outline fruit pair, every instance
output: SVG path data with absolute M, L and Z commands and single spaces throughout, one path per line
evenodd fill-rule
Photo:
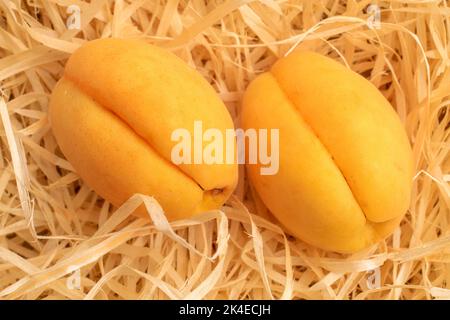
M 243 100 L 241 118 L 244 129 L 279 129 L 279 151 L 280 170 L 274 175 L 261 175 L 260 164 L 249 164 L 247 168 L 250 180 L 266 205 L 289 232 L 318 247 L 341 252 L 351 252 L 364 248 L 389 234 L 397 225 L 408 207 L 412 176 L 412 158 L 408 140 L 400 121 L 390 105 L 380 92 L 365 79 L 330 59 L 313 53 L 294 52 L 276 63 L 270 71 L 259 76 L 249 85 Z M 203 211 L 220 208 L 233 191 L 237 181 L 237 164 L 224 162 L 208 164 L 184 163 L 175 165 L 170 157 L 177 142 L 171 137 L 174 131 L 181 128 L 193 133 L 195 122 L 201 120 L 204 129 L 215 129 L 225 137 L 227 129 L 233 129 L 233 122 L 225 106 L 205 79 L 175 56 L 161 49 L 137 40 L 102 39 L 87 43 L 73 54 L 66 65 L 64 75 L 53 90 L 50 105 L 50 118 L 54 134 L 62 151 L 78 173 L 97 193 L 117 206 L 135 193 L 150 194 L 159 201 L 171 220 L 189 217 Z M 231 151 L 223 144 L 223 149 L 214 151 L 225 153 Z M 140 208 L 138 214 L 146 213 Z

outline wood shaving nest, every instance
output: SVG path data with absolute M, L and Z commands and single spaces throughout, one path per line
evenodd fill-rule
M 450 10 L 447 1 L 432 0 L 352 1 L 324 0 L 205 1 L 201 0 L 135 1 L 93 0 L 89 2 L 60 0 L 40 1 L 0 0 L 0 114 L 1 118 L 0 199 L 0 299 L 441 299 L 450 298 L 450 140 Z M 285 234 L 247 183 L 242 167 L 238 189 L 223 209 L 169 224 L 157 202 L 149 196 L 135 195 L 120 208 L 115 208 L 98 197 L 77 175 L 58 149 L 47 118 L 49 93 L 62 74 L 67 57 L 85 41 L 107 37 L 141 38 L 172 51 L 201 73 L 216 89 L 238 123 L 242 93 L 251 79 L 267 69 L 278 58 L 297 48 L 309 49 L 330 56 L 369 79 L 391 102 L 404 124 L 413 146 L 416 170 L 410 208 L 400 227 L 385 241 L 352 256 L 321 251 Z M 134 218 L 129 214 L 144 202 L 152 221 Z M 380 14 L 379 27 L 377 17 L 367 7 L 376 4 Z M 76 30 L 67 22 L 76 23 L 78 11 L 80 26 Z

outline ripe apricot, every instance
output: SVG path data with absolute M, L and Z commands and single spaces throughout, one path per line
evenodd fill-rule
M 192 131 L 195 121 L 201 121 L 204 128 L 215 128 L 223 132 L 234 127 L 230 114 L 214 90 L 204 78 L 172 53 L 138 40 L 110 39 L 101 39 L 86 43 L 69 58 L 63 76 L 54 88 L 50 102 L 50 119 L 53 132 L 63 153 L 78 173 L 98 194 L 118 206 L 135 193 L 147 194 L 155 197 L 161 204 L 169 219 L 186 218 L 202 211 L 219 208 L 231 194 L 237 182 L 237 165 L 226 163 L 203 164 L 185 163 L 175 165 L 171 160 L 171 151 L 176 142 L 171 140 L 171 134 L 175 129 L 182 128 Z
M 312 52 L 295 52 L 277 61 L 269 71 L 258 76 L 248 87 L 243 98 L 242 123 L 244 128 L 279 128 L 279 172 L 274 175 L 260 175 L 260 164 L 246 165 L 250 180 L 265 204 L 288 231 L 304 241 L 324 249 L 342 252 L 353 252 L 366 247 L 387 236 L 399 223 L 409 206 L 413 172 L 412 151 L 404 128 L 398 116 L 390 104 L 378 89 L 367 80 L 334 60 Z

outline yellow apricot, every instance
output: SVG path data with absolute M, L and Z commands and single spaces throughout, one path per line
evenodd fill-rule
M 366 79 L 331 59 L 312 52 L 295 52 L 275 62 L 271 70 L 258 76 L 248 87 L 243 98 L 242 122 L 243 128 L 270 129 L 279 128 L 279 172 L 274 175 L 260 175 L 260 164 L 246 165 L 249 178 L 266 206 L 289 232 L 308 243 L 324 249 L 340 252 L 355 252 L 379 241 L 391 233 L 398 225 L 409 206 L 413 172 L 412 151 L 405 131 L 399 118 L 385 97 Z
M 52 129 L 62 152 L 83 180 L 101 196 L 118 206 L 135 193 L 147 194 L 155 197 L 165 210 L 169 220 L 185 218 L 206 210 L 219 208 L 231 194 L 237 182 L 237 165 L 224 163 L 205 164 L 185 163 L 175 165 L 171 158 L 171 150 L 178 143 L 170 138 L 174 130 L 182 128 L 192 132 L 195 121 L 201 121 L 204 128 L 215 128 L 224 133 L 228 129 L 234 129 L 230 114 L 214 90 L 202 76 L 173 54 L 139 40 L 103 39 L 89 42 L 78 49 L 68 60 L 63 76 L 54 88 L 50 102 L 50 118 Z M 136 213 L 145 214 L 142 207 Z

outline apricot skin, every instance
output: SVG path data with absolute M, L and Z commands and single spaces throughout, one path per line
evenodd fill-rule
M 409 206 L 413 172 L 412 151 L 405 131 L 399 118 L 385 97 L 366 79 L 331 59 L 312 52 L 294 52 L 276 62 L 269 72 L 263 73 L 251 82 L 244 95 L 241 119 L 244 128 L 278 128 L 280 138 L 279 153 L 280 169 L 276 175 L 260 175 L 260 165 L 247 165 L 247 171 L 251 182 L 265 204 L 288 231 L 306 242 L 323 249 L 346 253 L 358 251 L 383 239 L 397 227 Z
M 181 127 L 192 131 L 196 120 L 202 121 L 204 128 L 216 128 L 222 131 L 234 128 L 230 114 L 214 90 L 203 77 L 174 55 L 164 50 L 137 40 L 103 39 L 89 42 L 81 47 L 69 58 L 63 76 L 54 88 L 50 101 L 49 113 L 52 130 L 63 153 L 84 181 L 101 196 L 118 206 L 136 192 L 153 196 L 159 201 L 170 220 L 186 218 L 203 211 L 219 208 L 231 194 L 237 182 L 237 164 L 185 164 L 175 165 L 171 160 L 171 149 L 177 142 L 171 140 L 172 131 Z M 141 207 L 136 214 L 146 214 Z

